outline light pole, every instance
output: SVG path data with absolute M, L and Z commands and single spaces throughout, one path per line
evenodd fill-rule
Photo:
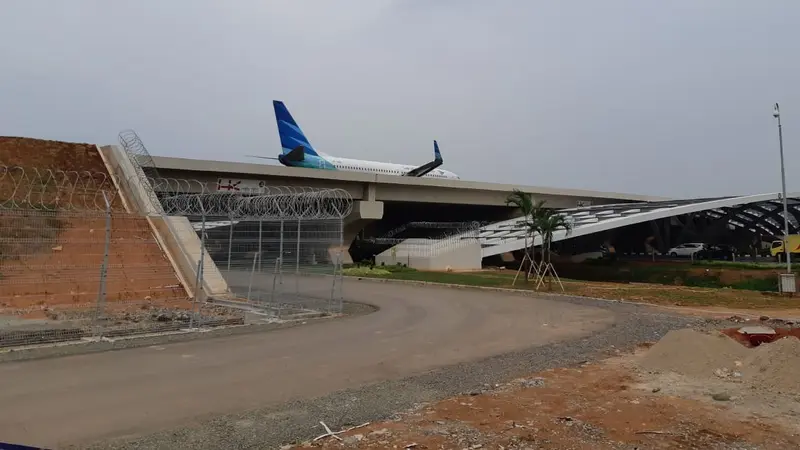
M 786 187 L 784 161 L 784 157 L 782 137 L 782 128 L 781 124 L 779 104 L 775 102 L 773 111 L 773 115 L 777 120 L 780 152 L 781 170 L 782 191 L 784 226 L 784 242 L 783 244 L 786 258 L 787 268 L 787 274 L 791 274 L 791 259 L 789 245 L 788 246 L 789 235 L 788 204 Z

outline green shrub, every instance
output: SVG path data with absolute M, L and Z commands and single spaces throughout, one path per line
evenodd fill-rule
M 391 272 L 382 268 L 375 268 L 365 267 L 353 267 L 347 268 L 343 270 L 343 275 L 350 276 L 369 276 L 378 277 L 391 275 Z
M 752 278 L 743 280 L 731 285 L 732 288 L 767 292 L 778 292 L 778 276 L 762 278 Z
M 715 288 L 719 288 L 723 287 L 718 277 L 710 276 L 688 276 L 683 279 L 683 285 L 693 287 Z
M 759 263 L 743 261 L 739 261 L 735 262 L 731 261 L 718 261 L 696 260 L 691 264 L 695 266 L 713 267 L 727 269 L 732 269 L 763 270 L 771 270 L 784 268 L 785 264 L 774 263 L 772 262 L 768 263 L 764 262 Z
M 399 262 L 398 265 L 392 266 L 384 266 L 380 268 L 383 269 L 389 272 L 393 273 L 416 272 L 417 272 L 417 270 L 413 268 L 408 267 L 404 264 L 402 265 L 401 266 Z

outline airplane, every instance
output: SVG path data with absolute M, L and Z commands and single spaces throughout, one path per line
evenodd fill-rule
M 286 166 L 311 168 L 331 170 L 342 170 L 366 173 L 444 179 L 461 179 L 455 173 L 437 168 L 444 163 L 437 143 L 434 139 L 434 160 L 421 166 L 417 166 L 335 157 L 317 150 L 312 146 L 282 101 L 274 100 L 273 104 L 283 152 L 276 158 L 270 157 L 247 155 L 258 158 L 277 160 Z

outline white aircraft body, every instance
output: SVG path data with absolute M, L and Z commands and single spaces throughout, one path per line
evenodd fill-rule
M 316 150 L 310 143 L 283 103 L 279 101 L 273 102 L 283 152 L 277 158 L 260 156 L 255 157 L 266 159 L 274 159 L 289 167 L 301 167 L 328 170 L 341 170 L 365 173 L 445 179 L 461 179 L 455 173 L 438 168 L 443 162 L 437 143 L 434 139 L 434 161 L 418 166 L 335 157 Z

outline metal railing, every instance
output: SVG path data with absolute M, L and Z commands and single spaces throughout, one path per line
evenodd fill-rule
M 425 258 L 434 257 L 446 253 L 477 243 L 480 224 L 477 222 L 463 222 L 457 230 L 439 238 L 432 239 L 426 238 L 411 238 L 399 240 L 392 250 L 392 254 L 401 260 L 404 258 L 424 257 Z

